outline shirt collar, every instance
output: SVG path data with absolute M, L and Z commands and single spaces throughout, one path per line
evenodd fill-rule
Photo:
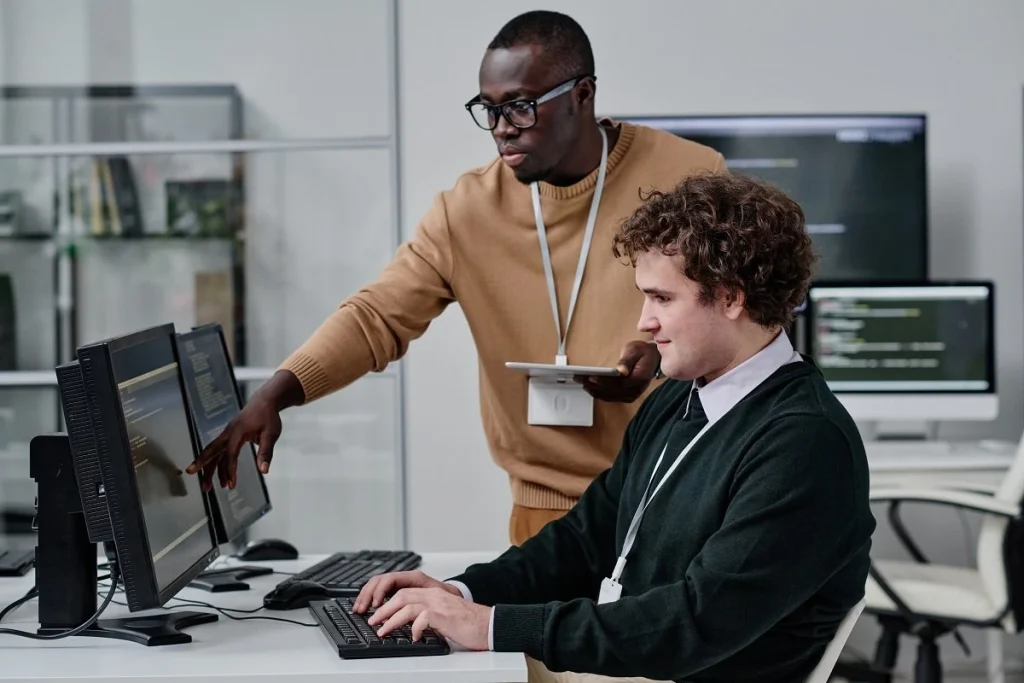
M 750 358 L 721 376 L 701 387 L 694 382 L 691 389 L 699 392 L 701 404 L 710 422 L 714 423 L 722 417 L 735 405 L 781 367 L 791 362 L 802 361 L 801 355 L 795 352 L 787 334 L 783 331 L 778 334 L 774 340 Z

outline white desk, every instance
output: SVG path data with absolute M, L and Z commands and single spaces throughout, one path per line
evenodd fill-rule
M 191 644 L 148 647 L 124 641 L 78 636 L 47 643 L 0 634 L 0 681 L 44 681 L 48 683 L 152 682 L 167 683 L 225 683 L 236 680 L 251 683 L 292 683 L 297 680 L 390 683 L 515 683 L 528 681 L 524 655 L 516 653 L 466 652 L 454 645 L 452 655 L 361 660 L 342 660 L 320 629 L 266 620 L 235 621 L 221 615 L 217 622 L 185 629 L 194 638 Z M 261 605 L 263 595 L 286 576 L 270 575 L 245 580 L 252 586 L 252 590 L 217 594 L 188 588 L 179 594 L 182 599 L 196 600 L 222 607 L 253 608 Z M 441 580 L 458 573 L 470 564 L 494 558 L 494 553 L 424 554 L 423 570 Z M 33 584 L 33 574 L 18 578 L 0 578 L 0 609 L 23 595 Z M 32 632 L 38 625 L 34 599 L 3 621 L 2 625 Z M 257 613 L 314 623 L 306 608 L 289 611 L 264 611 Z M 266 563 L 283 572 L 295 572 L 322 558 L 310 557 L 292 562 Z M 126 616 L 127 608 L 111 604 L 103 617 Z M 198 606 L 179 609 L 210 611 Z M 114 599 L 123 601 L 123 593 Z
M 919 486 L 955 483 L 997 486 L 1002 480 L 1015 458 L 1017 444 L 1010 442 L 931 442 L 919 443 L 909 442 L 890 444 L 870 441 L 865 444 L 868 460 L 872 486 L 883 486 L 913 484 Z

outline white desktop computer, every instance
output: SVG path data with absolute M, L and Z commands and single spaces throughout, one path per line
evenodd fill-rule
M 831 283 L 812 286 L 807 302 L 805 348 L 820 368 L 828 384 L 857 422 L 884 432 L 884 425 L 995 420 L 999 410 L 995 368 L 994 289 L 990 281 L 965 282 L 889 283 Z

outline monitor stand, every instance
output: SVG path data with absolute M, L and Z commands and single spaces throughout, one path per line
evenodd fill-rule
M 203 572 L 188 585 L 190 587 L 211 592 L 224 592 L 250 590 L 250 585 L 243 579 L 272 574 L 274 570 L 269 567 L 246 565 L 212 569 Z
M 89 540 L 68 438 L 65 434 L 37 435 L 30 443 L 30 474 L 37 484 L 38 506 L 37 512 L 38 532 L 36 552 L 36 585 L 38 590 L 40 635 L 58 635 L 80 626 L 96 614 L 98 607 L 98 568 L 97 545 Z M 192 626 L 218 621 L 218 614 L 197 611 L 176 611 L 99 620 L 76 635 L 122 639 L 148 646 L 191 643 L 193 638 L 181 630 Z

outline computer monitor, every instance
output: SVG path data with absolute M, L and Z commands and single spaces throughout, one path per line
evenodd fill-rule
M 30 447 L 31 466 L 39 488 L 39 533 L 37 583 L 40 593 L 40 633 L 55 634 L 70 627 L 71 613 L 80 618 L 96 598 L 96 541 L 104 541 L 117 569 L 130 612 L 163 606 L 219 556 L 215 530 L 199 480 L 183 472 L 197 455 L 173 340 L 174 326 L 169 324 L 79 347 L 77 362 L 58 367 L 57 378 L 69 435 L 36 436 Z M 179 629 L 217 619 L 215 614 L 174 612 L 135 620 L 102 620 L 82 631 L 82 635 L 124 638 L 151 645 L 190 641 Z
M 242 399 L 220 324 L 210 324 L 177 334 L 175 340 L 187 399 L 200 451 L 215 439 L 241 410 Z M 269 512 L 272 507 L 266 483 L 256 464 L 256 456 L 252 444 L 243 444 L 243 450 L 238 460 L 237 483 L 235 488 L 231 489 L 214 484 L 210 491 L 211 510 L 219 544 L 228 543 L 235 540 L 253 524 Z M 212 471 L 209 476 L 216 477 Z
M 614 117 L 646 125 L 708 146 L 722 153 L 730 171 L 760 178 L 784 190 L 802 205 L 814 246 L 820 257 L 815 274 L 817 281 L 928 280 L 928 217 L 927 200 L 926 117 L 922 115 L 760 115 L 732 116 Z
M 815 285 L 810 289 L 807 328 L 807 347 L 829 385 L 855 419 L 865 421 L 896 421 L 993 420 L 998 414 L 995 369 L 994 289 L 992 282 L 951 282 Z

